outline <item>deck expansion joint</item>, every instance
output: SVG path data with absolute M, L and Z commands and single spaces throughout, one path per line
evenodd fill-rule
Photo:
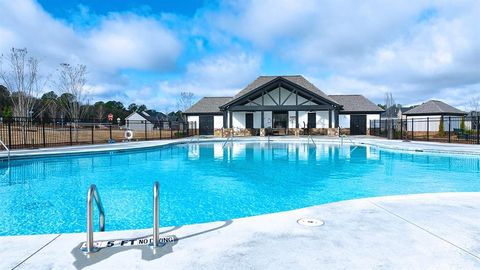
M 479 260 L 480 260 L 479 256 L 464 248 L 455 244 L 447 239 L 440 236 L 440 235 L 436 234 L 421 226 L 397 214 L 374 202 L 369 200 L 370 203 L 386 212 L 391 215 L 396 217 L 410 224 L 427 233 L 456 248 Z
M 36 254 L 44 248 L 54 241 L 63 234 L 59 234 L 56 236 L 48 242 L 33 253 L 19 263 L 14 267 L 11 269 L 13 270 L 17 268 L 25 262 Z

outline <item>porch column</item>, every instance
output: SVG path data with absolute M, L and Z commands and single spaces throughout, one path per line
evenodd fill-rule
M 328 114 L 329 124 L 329 128 L 332 128 L 332 111 L 333 110 L 329 109 Z
M 232 122 L 233 117 L 233 113 L 231 110 L 229 113 L 229 128 L 233 128 L 233 122 L 232 124 L 233 120 Z
M 299 114 L 298 110 L 296 111 L 295 112 L 295 116 L 296 118 L 295 117 L 296 124 L 296 128 L 299 128 Z
M 334 127 L 337 128 L 339 127 L 339 114 L 338 110 L 334 110 Z
M 261 128 L 264 128 L 264 111 L 261 111 Z
M 227 128 L 228 126 L 228 113 L 227 111 L 223 111 L 223 128 Z

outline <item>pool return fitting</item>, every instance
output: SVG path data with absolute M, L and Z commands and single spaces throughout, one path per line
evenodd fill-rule
M 93 183 L 88 190 L 87 195 L 87 226 L 86 241 L 80 248 L 86 255 L 91 254 L 97 252 L 102 248 L 114 246 L 114 241 L 103 241 L 96 246 L 94 242 L 93 231 L 94 233 L 93 224 L 93 202 L 94 200 L 99 210 L 99 231 L 105 231 L 105 214 L 103 206 L 96 186 Z M 159 235 L 159 183 L 155 182 L 153 186 L 153 241 L 150 241 L 149 245 L 153 248 L 160 247 L 161 245 Z M 135 240 L 130 239 L 126 240 L 120 240 L 123 246 L 123 242 L 132 242 Z M 148 239 L 136 239 L 144 243 L 148 241 Z M 173 242 L 173 239 L 168 240 Z

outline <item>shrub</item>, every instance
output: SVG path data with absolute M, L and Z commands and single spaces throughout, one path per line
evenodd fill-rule
M 460 129 L 462 130 L 465 130 L 465 120 L 463 116 L 461 119 L 460 125 Z
M 439 126 L 438 135 L 441 137 L 445 136 L 444 124 L 444 120 L 443 116 L 441 116 Z

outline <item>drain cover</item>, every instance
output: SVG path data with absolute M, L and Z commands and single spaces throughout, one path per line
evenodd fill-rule
M 324 221 L 316 219 L 310 218 L 304 218 L 297 220 L 297 223 L 301 225 L 311 227 L 315 227 L 324 225 Z

